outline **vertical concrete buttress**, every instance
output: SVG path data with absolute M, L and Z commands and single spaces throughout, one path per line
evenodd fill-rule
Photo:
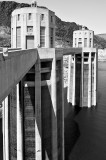
M 19 82 L 16 87 L 16 98 L 17 112 L 17 160 L 23 160 L 23 124 L 22 126 L 23 120 L 23 112 L 22 109 L 23 111 L 22 101 L 22 97 L 20 97 L 24 94 L 20 93 L 23 91 L 21 89 L 22 85 L 21 87 L 21 82 Z
M 71 103 L 71 73 L 72 59 L 72 55 L 69 55 L 69 59 L 68 68 L 68 83 L 67 96 L 68 103 Z
M 41 127 L 42 129 L 41 122 L 41 81 L 40 66 L 40 62 L 39 57 L 35 65 L 35 153 L 36 151 L 35 156 L 36 156 L 35 159 L 38 160 L 42 160 L 42 134 Z
M 89 66 L 89 70 L 88 73 L 89 71 L 88 76 L 88 108 L 91 107 L 91 72 L 92 74 L 91 70 L 92 66 L 90 65 L 92 65 L 91 60 L 91 52 L 89 52 L 89 64 L 88 62 Z
M 62 132 L 62 154 L 61 152 L 62 156 L 62 160 L 64 160 L 65 156 L 65 152 L 64 147 L 65 143 L 64 142 L 64 87 L 63 89 L 64 84 L 63 73 L 63 59 L 62 57 L 61 64 L 61 80 L 62 86 L 61 84 L 62 94 L 62 130 L 61 128 Z M 58 160 L 59 160 L 59 159 L 58 158 Z
M 84 96 L 84 54 L 82 50 L 81 59 L 81 96 L 80 100 L 81 104 L 80 102 L 80 107 L 84 107 L 83 106 L 84 97 L 83 99 Z M 77 82 L 76 81 L 76 83 L 77 83 Z
M 76 97 L 75 99 L 75 94 L 76 80 L 76 55 L 74 53 L 74 59 L 73 72 L 73 84 L 72 91 L 73 89 L 72 96 L 72 105 L 75 106 L 75 101 Z
M 58 159 L 57 148 L 58 148 L 57 143 L 57 101 L 56 86 L 56 56 L 54 51 L 54 56 L 52 61 L 52 65 L 51 78 L 51 96 L 53 111 L 55 113 L 52 113 L 52 149 L 51 147 L 52 151 L 52 160 L 56 160 Z M 55 118 L 54 116 L 55 114 Z
M 94 104 L 96 107 L 96 103 L 97 91 L 97 69 L 98 71 L 97 65 L 98 67 L 97 62 L 97 52 L 95 52 L 94 63 Z
M 9 160 L 9 127 L 8 120 L 9 116 L 8 118 L 9 113 L 9 109 L 8 106 L 9 108 L 8 99 L 8 95 L 2 103 L 3 107 L 3 160 Z

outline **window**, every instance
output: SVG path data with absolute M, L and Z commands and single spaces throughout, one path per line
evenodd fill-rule
M 87 47 L 87 38 L 84 38 L 84 47 Z
M 81 37 L 80 39 L 79 37 L 79 41 L 82 41 Z
M 44 14 L 41 14 L 41 20 L 44 20 Z
M 17 27 L 16 30 L 16 48 L 20 48 L 21 46 L 21 27 Z
M 17 19 L 19 22 L 20 18 L 20 14 L 18 14 Z
M 40 47 L 45 47 L 45 27 L 40 27 Z
M 51 16 L 51 22 L 53 22 L 53 16 Z
M 32 33 L 33 31 L 33 26 L 27 26 L 27 31 L 28 33 Z
M 86 52 L 85 54 L 84 52 L 84 62 L 88 62 L 89 55 L 90 54 Z
M 75 38 L 75 48 L 77 45 L 77 38 Z
M 90 47 L 92 46 L 92 39 L 90 38 L 89 48 Z
M 51 48 L 53 48 L 53 37 L 51 37 Z
M 82 47 L 82 42 L 78 42 L 78 47 Z
M 52 49 L 53 47 L 53 42 L 54 30 L 53 28 L 50 28 L 50 43 Z
M 28 20 L 31 20 L 32 18 L 32 14 L 30 12 L 28 15 Z

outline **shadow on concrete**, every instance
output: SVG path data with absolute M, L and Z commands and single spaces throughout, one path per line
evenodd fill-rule
M 54 120 L 54 124 L 56 120 L 52 105 L 51 97 L 50 95 L 51 87 L 46 85 L 47 86 L 42 86 L 41 97 L 41 104 L 42 120 L 42 159 L 45 160 L 51 160 L 52 158 L 52 133 L 53 135 L 52 130 L 52 117 Z
M 2 127 L 2 118 L 0 118 L 0 160 L 3 160 L 3 140 Z
M 56 119 L 58 120 L 58 124 L 57 122 L 58 127 L 60 127 L 61 123 L 61 111 L 59 107 L 61 106 L 61 102 L 56 102 L 58 103 L 57 110 L 58 108 L 58 113 L 56 118 L 52 104 L 51 95 L 51 86 L 46 85 L 41 87 L 41 108 L 42 126 L 42 131 L 40 134 L 42 137 L 42 159 L 45 160 L 51 160 L 52 158 L 52 149 L 53 135 L 55 140 L 55 131 L 52 127 L 53 123 L 56 124 Z M 80 132 L 79 127 L 76 121 L 75 120 L 76 115 L 80 112 L 81 108 L 77 106 L 75 107 L 74 107 L 69 103 L 67 101 L 67 88 L 64 88 L 64 116 L 65 130 L 64 128 L 65 144 L 65 160 L 68 160 L 70 154 L 80 135 Z M 58 135 L 58 155 L 59 153 L 59 148 L 61 148 L 61 136 L 60 134 L 61 128 L 59 129 L 60 128 L 57 129 Z M 32 106 L 34 106 L 34 95 L 29 88 L 29 92 L 31 100 Z M 34 114 L 35 114 L 35 110 L 33 109 Z M 59 99 L 58 95 L 57 96 Z M 33 91 L 34 93 L 34 90 Z M 55 151 L 54 152 L 55 154 Z M 59 155 L 58 156 L 59 158 Z
M 53 124 L 56 124 L 56 116 L 53 109 L 51 97 L 51 85 L 48 86 L 45 80 L 45 85 L 41 87 L 41 116 L 42 122 L 41 120 L 42 130 L 39 127 L 39 122 L 37 122 L 38 126 L 39 133 L 41 137 L 42 141 L 42 159 L 45 160 L 51 160 L 52 158 L 52 150 L 53 150 L 52 146 L 53 140 L 53 135 L 55 140 L 55 135 L 56 133 L 54 129 L 53 131 Z M 35 129 L 31 129 L 35 127 L 35 120 L 34 122 L 35 116 L 35 87 L 27 87 L 29 88 L 25 88 L 24 95 L 25 98 L 24 103 L 24 134 L 26 139 L 30 139 L 29 145 L 27 140 L 25 140 L 25 147 L 24 151 L 25 153 L 25 157 L 26 159 L 30 158 L 34 158 L 35 147 L 34 148 L 33 145 L 35 146 L 35 143 L 36 143 L 34 138 L 35 136 Z M 28 75 L 27 74 L 26 81 L 34 81 L 35 76 L 32 74 Z M 31 121 L 26 120 L 29 118 L 30 118 L 31 116 L 33 120 Z M 41 77 L 44 81 L 44 78 L 48 78 L 44 75 Z M 28 132 L 27 130 L 28 127 Z M 26 117 L 27 115 L 27 119 Z M 32 141 L 31 139 L 32 137 Z
M 72 150 L 78 139 L 80 135 L 80 132 L 79 127 L 76 121 L 74 120 L 76 115 L 80 112 L 81 108 L 77 106 L 76 107 L 72 106 L 72 104 L 67 102 L 67 88 L 64 88 L 64 118 L 65 128 L 64 132 L 65 142 L 65 160 L 68 160 Z

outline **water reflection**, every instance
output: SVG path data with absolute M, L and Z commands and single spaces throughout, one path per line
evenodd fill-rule
M 65 105 L 64 104 L 65 109 L 64 107 L 65 114 L 64 112 L 65 120 L 65 132 L 64 130 L 65 134 L 65 160 L 67 160 L 70 154 L 70 153 L 72 150 L 78 138 L 79 138 L 80 134 L 79 128 L 77 123 L 74 119 L 77 114 L 79 113 L 80 109 L 79 107 L 74 108 L 72 105 L 67 102 L 67 96 L 66 98 L 67 93 L 66 95 L 67 91 L 67 88 L 65 88 L 64 91 L 64 95 L 65 95 L 64 99 Z
M 0 160 L 3 160 L 3 141 L 2 128 L 2 118 L 0 116 L 0 129 L 1 127 L 0 132 Z

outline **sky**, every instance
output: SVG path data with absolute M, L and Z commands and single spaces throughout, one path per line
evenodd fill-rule
M 97 34 L 106 33 L 106 0 L 37 0 L 38 7 L 39 6 L 44 6 L 53 11 L 54 11 L 57 16 L 62 20 L 68 22 L 74 22 L 78 24 L 86 26 L 91 30 L 93 30 L 95 34 Z M 13 0 L 21 3 L 30 3 L 33 1 L 31 0 Z M 12 0 L 7 0 L 10 1 Z

